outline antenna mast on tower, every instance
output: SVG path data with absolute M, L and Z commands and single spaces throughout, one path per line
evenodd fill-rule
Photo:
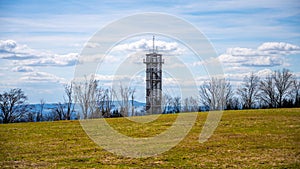
M 153 52 L 154 54 L 155 46 L 155 36 L 153 34 Z

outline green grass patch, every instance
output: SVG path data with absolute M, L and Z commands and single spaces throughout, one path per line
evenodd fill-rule
M 267 109 L 265 110 L 257 110 L 225 111 L 219 124 L 214 134 L 210 137 L 208 141 L 202 144 L 198 142 L 199 136 L 207 115 L 207 113 L 198 113 L 198 119 L 188 135 L 176 146 L 170 150 L 164 153 L 153 157 L 143 158 L 130 158 L 117 156 L 103 149 L 94 143 L 86 134 L 83 130 L 79 121 L 68 121 L 29 123 L 0 124 L 0 168 L 300 168 L 300 109 Z M 122 133 L 132 137 L 150 137 L 160 133 L 169 128 L 176 119 L 177 115 L 162 115 L 157 119 L 149 123 L 139 123 L 133 122 L 125 118 L 106 119 L 111 126 Z M 148 116 L 135 118 L 150 118 Z

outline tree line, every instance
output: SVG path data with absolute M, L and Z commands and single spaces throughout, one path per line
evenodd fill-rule
M 48 115 L 43 113 L 45 102 L 42 98 L 38 108 L 27 103 L 28 98 L 22 90 L 17 88 L 6 91 L 0 94 L 0 123 L 25 122 L 33 122 L 77 119 L 100 118 L 113 117 L 132 116 L 139 115 L 134 106 L 135 90 L 121 85 L 117 91 L 111 88 L 104 88 L 99 85 L 99 82 L 92 77 L 89 78 L 85 77 L 84 81 L 72 83 L 64 86 L 64 93 L 63 102 L 58 102 Z M 300 83 L 288 69 L 284 69 L 274 71 L 263 78 L 253 73 L 244 77 L 243 82 L 234 90 L 230 82 L 223 78 L 214 78 L 203 83 L 199 88 L 199 95 L 195 97 L 184 98 L 182 101 L 180 97 L 173 97 L 169 95 L 164 95 L 162 101 L 162 113 L 172 113 L 217 110 L 245 109 L 268 108 L 300 107 Z M 75 111 L 75 104 L 79 106 L 79 111 Z
M 261 78 L 253 73 L 249 76 L 245 76 L 241 85 L 234 92 L 230 83 L 224 79 L 211 78 L 212 80 L 203 84 L 200 88 L 200 103 L 207 106 L 211 110 L 236 109 L 242 109 L 265 108 L 281 108 L 300 107 L 300 83 L 292 73 L 287 69 L 283 69 L 274 71 L 266 76 L 265 78 Z

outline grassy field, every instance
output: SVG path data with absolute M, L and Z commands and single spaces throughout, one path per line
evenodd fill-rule
M 79 121 L 66 121 L 34 123 L 0 124 L 0 168 L 275 168 L 300 168 L 300 109 L 270 109 L 263 110 L 225 111 L 221 121 L 213 136 L 206 142 L 201 145 L 198 141 L 199 135 L 207 115 L 207 113 L 199 113 L 197 121 L 185 139 L 172 149 L 162 154 L 153 157 L 143 158 L 130 158 L 118 156 L 106 151 L 91 141 L 82 128 Z M 132 122 L 123 118 L 107 119 L 108 122 L 116 129 L 129 136 L 138 137 L 143 137 L 152 136 L 161 132 L 168 128 L 176 118 L 176 115 L 162 115 L 159 119 L 146 125 Z

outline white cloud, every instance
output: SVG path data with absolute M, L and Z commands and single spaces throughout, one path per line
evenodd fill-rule
M 36 59 L 25 60 L 16 62 L 17 63 L 19 63 L 23 65 L 34 66 L 72 66 L 76 64 L 78 59 L 78 54 L 76 53 L 68 53 L 70 54 L 61 55 L 57 55 L 57 54 L 47 57 L 43 57 Z
M 249 72 L 253 71 L 253 69 L 249 67 L 245 67 L 235 66 L 231 66 L 229 67 L 225 67 L 224 70 L 226 72 L 233 72 L 238 73 Z
M 105 61 L 105 63 L 117 63 L 125 60 L 130 63 L 137 64 L 143 64 L 143 60 L 145 56 L 145 55 L 149 50 L 153 48 L 153 41 L 151 40 L 147 40 L 143 38 L 144 39 L 142 39 L 127 43 L 123 43 L 115 46 L 111 49 L 110 53 L 104 56 L 105 55 L 97 54 L 90 54 L 82 55 L 79 59 L 79 63 L 94 62 Z M 173 59 L 166 56 L 182 55 L 185 50 L 185 49 L 181 48 L 177 42 L 165 42 L 167 41 L 156 40 L 154 45 L 158 47 L 157 48 L 158 52 L 164 55 L 164 59 L 168 59 L 171 60 Z M 98 43 L 94 42 L 88 42 L 87 44 L 86 42 L 86 47 L 91 48 L 96 48 L 100 46 Z M 175 65 L 178 66 L 182 66 L 180 65 Z
M 257 76 L 262 79 L 269 75 L 273 72 L 271 69 L 261 69 L 263 70 L 253 71 L 246 72 L 240 73 L 227 73 L 225 74 L 225 78 L 235 87 L 236 87 L 242 83 L 243 79 L 247 76 L 249 77 L 250 76 L 252 72 Z
M 19 45 L 16 41 L 12 40 L 0 40 L 0 58 L 5 59 L 15 60 L 19 60 L 30 59 L 38 57 L 37 55 L 37 51 L 31 49 L 25 45 Z
M 272 73 L 273 71 L 270 69 L 265 68 L 265 69 L 254 71 L 243 72 L 237 73 L 227 73 L 223 75 L 208 76 L 207 75 L 201 76 L 196 77 L 196 81 L 200 84 L 203 84 L 203 82 L 208 82 L 212 77 L 217 78 L 224 78 L 230 82 L 233 86 L 237 86 L 241 84 L 243 80 L 246 76 L 250 76 L 252 72 L 256 75 L 261 78 L 264 78 Z
M 116 63 L 121 61 L 120 57 L 119 57 L 112 55 L 93 54 L 88 55 L 86 54 L 79 56 L 78 59 L 78 64 L 89 63 L 103 63 L 107 64 L 107 63 L 111 64 L 112 63 Z
M 24 74 L 20 79 L 22 82 L 31 83 L 38 83 L 42 82 L 47 83 L 64 83 L 67 81 L 63 78 L 61 78 L 55 75 L 45 72 L 39 72 L 35 71 L 33 72 L 29 72 Z
M 284 57 L 285 55 L 300 53 L 300 47 L 298 46 L 287 43 L 279 42 L 267 42 L 260 45 L 257 49 L 245 48 L 239 48 L 241 47 L 231 48 L 227 49 L 227 51 L 219 56 L 220 61 L 227 66 L 265 66 L 270 67 L 282 65 L 287 64 Z
M 0 50 L 6 52 L 10 52 L 14 51 L 17 47 L 17 45 L 15 41 L 11 40 L 4 40 L 6 41 L 0 40 Z
M 218 58 L 212 57 L 209 58 L 204 60 L 202 60 L 195 62 L 191 63 L 190 66 L 201 66 L 209 64 L 213 64 L 218 63 L 220 62 Z
M 94 79 L 99 81 L 100 85 L 107 87 L 117 87 L 117 89 L 120 84 L 123 85 L 133 85 L 136 87 L 144 87 L 145 85 L 145 77 L 142 75 L 128 76 L 130 75 L 110 75 L 98 74 L 94 74 Z M 79 80 L 83 80 L 85 79 L 81 79 Z
M 107 75 L 95 74 L 94 76 L 95 80 L 104 81 L 109 81 L 109 82 L 113 80 L 115 77 L 114 75 Z
M 115 81 L 115 83 L 123 82 L 127 82 L 131 80 L 133 80 L 133 78 L 141 80 L 140 79 L 142 78 L 144 82 L 145 78 L 144 76 L 137 75 L 139 76 L 122 75 L 107 75 L 99 74 L 95 74 L 94 77 L 97 80 L 106 82 L 110 82 Z
M 50 52 L 44 52 L 35 50 L 30 48 L 25 45 L 21 45 L 16 42 L 17 41 L 9 40 L 0 40 L 0 59 L 2 59 L 13 60 L 16 65 L 23 66 L 71 66 L 75 65 L 78 59 L 78 54 L 76 53 L 70 53 L 62 55 L 58 54 L 54 54 Z
M 87 42 L 84 46 L 84 47 L 89 48 L 95 48 L 100 47 L 100 44 L 95 42 Z
M 263 78 L 271 74 L 273 71 L 269 69 L 263 69 L 256 72 L 257 77 L 258 76 L 262 78 Z
M 300 47 L 298 46 L 287 43 L 281 42 L 267 42 L 265 43 L 264 43 L 260 46 L 258 48 L 259 51 L 266 51 L 271 54 L 274 53 L 287 54 L 299 53 L 300 51 Z
M 153 48 L 153 41 L 151 40 L 141 39 L 139 40 L 134 42 L 122 44 L 118 45 L 113 48 L 113 51 L 145 51 L 152 50 Z M 159 40 L 155 40 L 155 49 L 156 47 L 158 51 L 162 53 L 175 54 L 182 54 L 184 51 L 184 49 L 180 48 L 178 43 L 176 42 L 168 42 Z
M 12 71 L 17 72 L 32 72 L 35 70 L 31 67 L 25 66 L 16 66 L 18 67 L 14 67 L 12 70 Z

